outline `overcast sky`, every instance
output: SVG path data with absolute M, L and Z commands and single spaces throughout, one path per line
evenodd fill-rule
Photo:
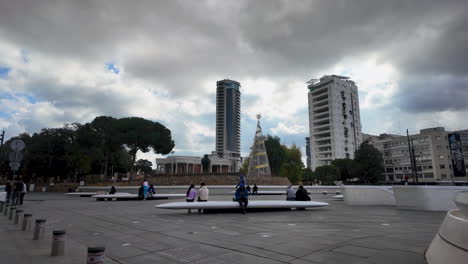
M 34 133 L 45 127 L 58 127 L 71 122 L 85 123 L 100 115 L 119 117 L 137 116 L 160 122 L 171 129 L 176 145 L 176 155 L 202 155 L 215 149 L 215 93 L 217 80 L 228 78 L 241 82 L 242 104 L 242 154 L 246 156 L 254 135 L 256 114 L 261 112 L 264 134 L 279 135 L 285 145 L 296 144 L 303 147 L 308 134 L 307 81 L 325 74 L 336 74 L 350 76 L 359 86 L 361 118 L 364 133 L 404 133 L 407 127 L 413 133 L 425 127 L 443 126 L 450 130 L 468 128 L 468 1 L 364 1 L 271 1 L 173 1 L 127 1 L 105 0 L 49 1 L 0 0 L 0 129 L 6 130 L 6 138 L 25 132 Z

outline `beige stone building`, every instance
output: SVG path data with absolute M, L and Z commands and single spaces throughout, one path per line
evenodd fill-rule
M 453 173 L 452 164 L 447 133 L 443 127 L 421 129 L 419 134 L 410 135 L 410 140 L 414 146 L 415 151 L 416 165 L 419 182 L 432 181 L 443 181 L 464 180 L 464 178 L 455 179 Z M 390 182 L 396 182 L 401 181 L 406 175 L 412 182 L 412 168 L 407 136 L 384 134 L 379 136 L 367 135 L 365 134 L 362 139 L 367 140 L 377 148 L 383 154 L 386 180 Z

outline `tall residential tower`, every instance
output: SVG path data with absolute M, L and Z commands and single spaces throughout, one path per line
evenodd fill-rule
M 358 89 L 355 83 L 347 77 L 332 75 L 326 75 L 318 79 L 313 79 L 308 82 L 308 88 L 310 141 L 311 170 L 315 170 L 316 167 L 324 165 L 330 165 L 332 160 L 346 158 L 354 158 L 354 153 L 362 141 L 361 128 L 358 93 Z
M 241 102 L 240 83 L 236 81 L 227 79 L 223 80 L 217 81 L 216 106 L 216 152 L 219 158 L 240 159 L 240 134 Z

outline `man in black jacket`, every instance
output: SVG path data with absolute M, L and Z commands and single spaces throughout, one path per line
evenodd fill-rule
M 311 199 L 308 194 L 306 189 L 301 185 L 298 189 L 296 193 L 296 201 L 310 201 Z

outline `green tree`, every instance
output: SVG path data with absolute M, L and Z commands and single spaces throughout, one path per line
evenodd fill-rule
M 207 154 L 205 154 L 201 161 L 202 166 L 202 170 L 204 173 L 208 173 L 209 171 L 211 160 L 210 162 L 209 155 Z
M 280 170 L 286 157 L 286 152 L 285 147 L 281 145 L 281 141 L 279 137 L 275 136 L 267 135 L 265 142 L 265 146 L 266 148 L 269 161 L 269 163 L 272 175 L 280 175 Z
M 322 165 L 324 166 L 320 166 L 315 169 L 315 173 L 321 185 L 334 185 L 337 180 L 339 179 L 340 174 L 339 169 L 334 166 L 330 165 Z
M 296 145 L 292 145 L 290 148 L 282 146 L 286 155 L 284 160 L 281 166 L 279 175 L 283 177 L 288 177 L 292 184 L 297 184 L 302 181 L 302 170 L 304 167 L 301 156 L 301 151 Z
M 248 157 L 246 158 L 245 158 L 240 169 L 240 172 L 244 174 L 245 175 L 249 174 L 248 173 L 250 158 Z
M 303 184 L 308 185 L 312 185 L 317 183 L 316 175 L 312 170 L 308 168 L 304 168 L 303 170 L 302 179 Z
M 373 146 L 367 141 L 364 141 L 356 151 L 355 154 L 354 160 L 358 165 L 359 170 L 358 172 L 358 176 L 361 181 L 367 184 L 376 184 L 380 179 L 381 181 L 384 170 L 382 153 Z
M 135 167 L 135 169 L 138 171 L 142 172 L 145 175 L 147 175 L 151 173 L 152 169 L 152 165 L 153 165 L 151 161 L 144 159 L 140 159 L 136 162 Z
M 133 164 L 135 163 L 137 151 L 147 152 L 151 149 L 157 154 L 168 154 L 175 146 L 171 136 L 171 131 L 161 124 L 156 122 L 137 117 L 130 117 L 117 120 L 117 124 L 116 125 L 120 142 L 124 144 L 129 149 L 128 151 L 132 158 Z
M 336 159 L 332 161 L 331 165 L 335 166 L 339 171 L 339 176 L 338 180 L 345 182 L 352 178 L 356 177 L 357 170 L 357 166 L 354 160 L 345 158 L 346 159 Z

